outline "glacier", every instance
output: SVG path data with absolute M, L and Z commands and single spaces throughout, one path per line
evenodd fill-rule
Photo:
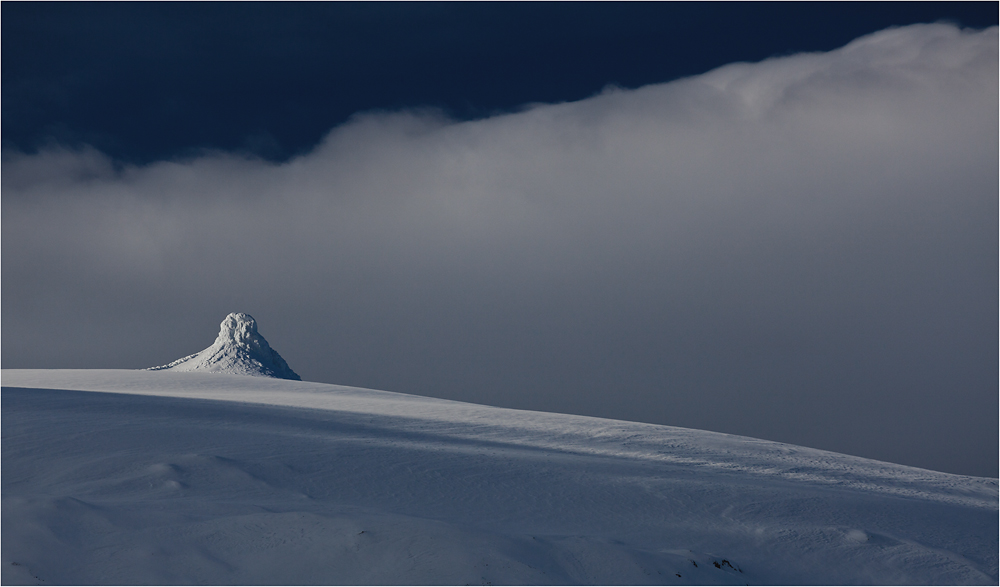
M 2 583 L 7 584 L 533 584 L 997 584 L 998 479 L 953 475 L 786 444 L 699 430 L 570 415 L 508 409 L 374 390 L 276 378 L 207 372 L 103 370 L 4 370 L 2 377 Z

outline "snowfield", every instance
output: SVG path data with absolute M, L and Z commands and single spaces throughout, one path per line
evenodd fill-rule
M 998 480 L 953 475 L 750 438 L 666 426 L 497 408 L 379 391 L 281 379 L 197 372 L 102 370 L 2 370 L 2 583 L 7 584 L 808 584 L 998 584 Z

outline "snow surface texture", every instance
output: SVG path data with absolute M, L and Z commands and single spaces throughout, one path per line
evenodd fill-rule
M 100 370 L 3 370 L 2 375 L 2 583 L 7 584 L 703 584 L 998 584 L 998 480 L 953 475 L 761 440 L 674 427 L 508 409 L 325 384 L 223 374 Z
M 291 370 L 283 358 L 271 348 L 265 339 L 258 333 L 256 321 L 250 315 L 243 313 L 231 313 L 221 322 L 219 335 L 214 343 L 203 351 L 177 360 L 163 366 L 150 368 L 149 370 L 203 371 L 239 375 L 264 376 L 295 380 L 301 380 L 300 376 Z

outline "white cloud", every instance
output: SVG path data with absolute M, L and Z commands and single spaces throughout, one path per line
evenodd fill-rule
M 3 365 L 137 367 L 160 364 L 203 347 L 218 320 L 231 310 L 251 312 L 264 333 L 304 378 L 726 430 L 858 452 L 883 433 L 907 436 L 934 417 L 996 438 L 996 419 L 970 421 L 954 411 L 995 407 L 996 366 L 968 353 L 985 341 L 995 352 L 998 123 L 998 30 L 965 31 L 944 24 L 896 28 L 862 38 L 837 51 L 734 64 L 691 78 L 473 121 L 455 122 L 432 112 L 367 113 L 332 131 L 312 152 L 280 165 L 215 152 L 192 160 L 120 168 L 94 151 L 3 155 Z M 898 427 L 856 412 L 897 403 L 905 395 L 909 404 Z M 962 382 L 963 394 L 941 408 L 942 381 Z M 46 333 L 81 320 L 92 330 L 70 330 L 56 343 Z M 847 425 L 873 428 L 868 433 L 841 434 Z M 875 456 L 903 459 L 891 446 Z M 729 407 L 709 415 L 705 405 Z

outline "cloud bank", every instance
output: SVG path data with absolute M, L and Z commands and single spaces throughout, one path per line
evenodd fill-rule
M 997 476 L 998 170 L 998 33 L 937 24 L 885 30 L 833 51 L 729 65 L 695 77 L 633 90 L 610 89 L 582 102 L 527 106 L 523 111 L 470 122 L 455 122 L 433 111 L 368 112 L 333 130 L 312 152 L 280 165 L 221 152 L 142 166 L 119 165 L 97 151 L 52 149 L 33 155 L 4 151 L 2 166 L 2 358 L 4 368 L 137 368 L 163 364 L 205 347 L 228 312 L 248 312 L 258 320 L 261 332 L 303 378 L 493 404 L 655 422 L 750 435 L 949 471 Z

